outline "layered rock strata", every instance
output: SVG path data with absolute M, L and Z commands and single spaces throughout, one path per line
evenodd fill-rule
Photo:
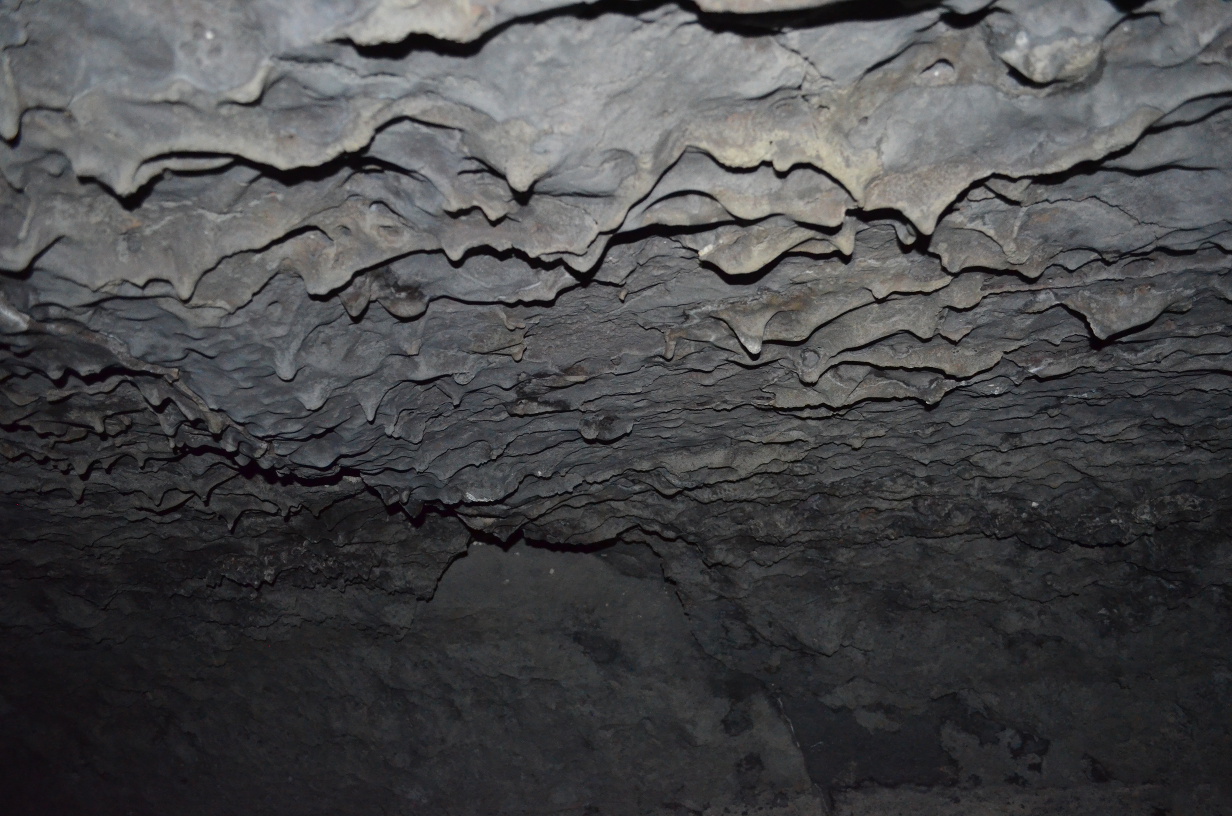
M 5 541 L 0 547 L 0 714 L 13 812 L 184 813 L 749 813 L 1227 812 L 1232 764 L 1232 539 L 1232 7 L 1219 0 L 964 0 L 863 4 L 817 0 L 615 2 L 0 0 L 0 445 Z

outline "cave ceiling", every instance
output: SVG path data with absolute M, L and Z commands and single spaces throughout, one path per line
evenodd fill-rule
M 955 0 L 903 3 L 766 0 L 565 3 L 560 0 L 232 0 L 0 0 L 0 433 L 7 569 L 19 578 L 70 574 L 92 609 L 114 594 L 117 574 L 130 585 L 263 588 L 294 572 L 360 583 L 424 604 L 469 543 L 543 542 L 566 550 L 650 545 L 684 602 L 702 649 L 756 675 L 706 610 L 740 604 L 757 581 L 771 581 L 781 644 L 831 656 L 860 637 L 807 623 L 806 562 L 875 584 L 887 541 L 948 550 L 970 566 L 928 597 L 1058 600 L 1117 575 L 1168 574 L 1176 599 L 1228 584 L 1227 527 L 1232 496 L 1232 6 L 1219 0 Z M 901 554 L 895 568 L 933 581 L 926 562 Z
M 892 532 L 913 501 L 939 509 L 920 524 L 982 524 L 1003 533 L 1103 544 L 1130 539 L 1227 477 L 1229 313 L 1230 21 L 1223 2 L 1156 2 L 1137 12 L 1111 4 L 961 1 L 863 18 L 848 7 L 787 20 L 763 13 L 801 4 L 604 5 L 404 3 L 8 3 L 4 12 L 2 169 L 5 491 L 79 518 L 302 513 L 366 491 L 414 516 L 425 506 L 448 508 L 477 531 L 574 543 L 608 541 L 631 531 L 716 542 L 747 537 L 772 545 Z M 1074 498 L 1089 513 L 1098 530 L 1074 530 Z

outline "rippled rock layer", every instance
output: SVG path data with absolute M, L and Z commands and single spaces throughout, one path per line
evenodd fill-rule
M 282 814 L 1223 814 L 1232 808 L 1232 6 L 1220 0 L 965 0 L 859 3 L 828 0 L 702 0 L 697 5 L 543 0 L 0 0 L 0 520 L 0 803 L 9 813 Z

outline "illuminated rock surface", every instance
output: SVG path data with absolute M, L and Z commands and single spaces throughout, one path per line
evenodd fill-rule
M 0 804 L 8 813 L 269 814 L 1223 814 L 1232 806 L 1232 10 L 1222 0 L 951 0 L 939 3 L 713 0 L 698 3 L 410 0 L 0 0 L 0 487 Z

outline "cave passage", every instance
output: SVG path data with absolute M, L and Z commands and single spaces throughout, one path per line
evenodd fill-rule
M 515 0 L 0 0 L 0 815 L 40 816 L 1230 816 L 1232 800 L 1232 4 L 1217 0 L 699 0 L 692 2 Z

